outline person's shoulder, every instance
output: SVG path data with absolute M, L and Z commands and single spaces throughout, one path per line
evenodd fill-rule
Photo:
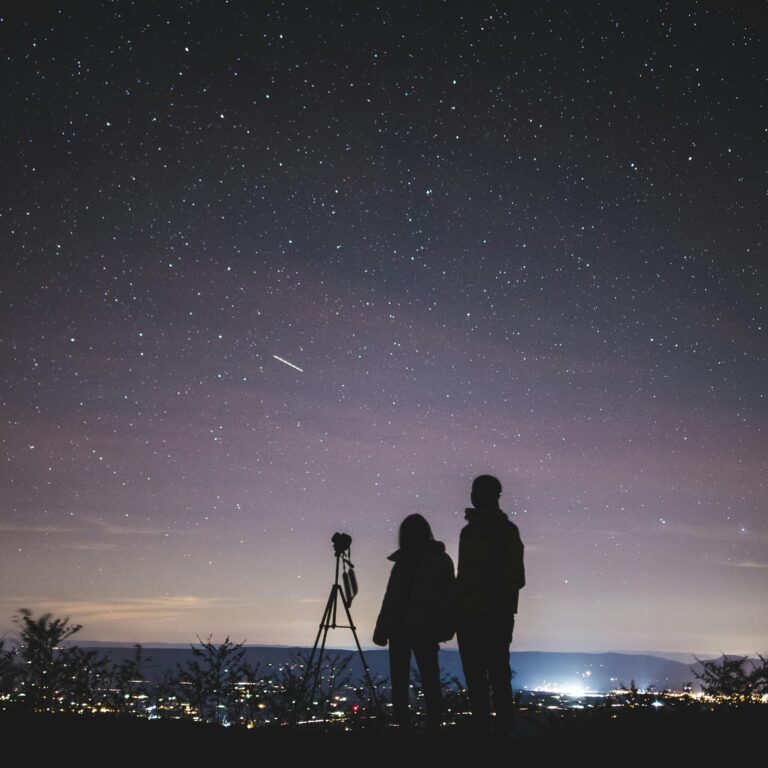
M 445 551 L 440 554 L 440 561 L 444 564 L 453 566 L 453 560 L 449 554 Z
M 447 552 L 445 545 L 442 541 L 433 540 L 428 550 L 428 554 L 434 559 L 443 561 L 447 559 L 450 560 L 450 556 Z
M 430 559 L 430 567 L 441 571 L 448 568 L 453 568 L 453 560 L 447 552 L 443 551 L 438 553 L 433 553 Z
M 505 538 L 510 544 L 516 547 L 522 547 L 522 541 L 518 527 L 512 520 L 508 520 L 505 525 Z
M 455 572 L 455 568 L 453 560 L 444 547 L 441 551 L 436 551 L 433 556 L 432 561 L 432 567 L 436 573 L 445 574 L 449 573 L 453 575 Z
M 520 535 L 518 527 L 505 513 L 497 522 L 499 535 L 508 539 L 520 539 Z

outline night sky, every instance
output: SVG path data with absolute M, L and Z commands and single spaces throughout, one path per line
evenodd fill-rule
M 0 631 L 13 631 L 12 616 L 20 607 L 72 616 L 89 640 L 194 642 L 197 636 L 311 646 L 333 579 L 333 531 L 349 531 L 361 590 L 352 607 L 363 644 L 369 645 L 401 519 L 422 512 L 455 560 L 472 477 L 489 471 L 503 481 L 502 507 L 518 524 L 526 549 L 527 586 L 522 594 L 512 650 L 636 650 L 753 653 L 768 643 L 768 438 L 766 270 L 768 104 L 765 60 L 768 14 L 764 3 L 379 3 L 359 2 L 32 2 L 4 4 L 0 29 L 3 84 L 0 99 L 0 359 L 2 408 L 0 494 Z M 333 643 L 349 644 L 350 633 L 338 630 Z

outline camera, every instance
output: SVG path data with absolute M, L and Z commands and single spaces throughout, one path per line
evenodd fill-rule
M 358 586 L 353 565 L 350 558 L 350 550 L 352 538 L 349 534 L 336 532 L 332 538 L 335 556 L 340 559 L 342 566 L 342 588 L 344 597 L 346 601 L 346 606 L 350 605 L 358 590 Z M 337 580 L 338 578 L 338 560 L 337 562 Z
M 351 546 L 352 540 L 351 535 L 344 533 L 337 532 L 332 536 L 332 541 L 335 555 L 340 556 L 349 550 Z

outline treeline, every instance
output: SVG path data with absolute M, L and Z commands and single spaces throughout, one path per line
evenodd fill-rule
M 155 678 L 149 672 L 153 660 L 136 644 L 132 657 L 115 662 L 107 653 L 79 647 L 70 640 L 83 626 L 48 614 L 36 617 L 24 608 L 13 619 L 19 629 L 17 642 L 11 644 L 0 638 L 0 709 L 36 712 L 105 713 L 169 719 L 189 718 L 207 722 L 253 726 L 290 724 L 317 718 L 364 725 L 373 717 L 379 719 L 384 712 L 369 701 L 369 691 L 362 680 L 353 681 L 348 668 L 353 654 L 325 655 L 319 689 L 310 703 L 302 683 L 307 660 L 300 652 L 281 667 L 266 674 L 246 660 L 244 644 L 232 642 L 228 636 L 222 643 L 214 643 L 211 636 L 191 646 L 192 658 Z M 734 657 L 703 661 L 691 670 L 706 695 L 736 705 L 768 700 L 768 660 L 758 654 L 756 658 Z M 470 711 L 467 694 L 460 679 L 443 677 L 443 687 L 446 716 L 456 721 Z M 373 681 L 380 705 L 388 701 L 388 680 L 375 677 Z M 417 673 L 412 688 L 416 709 L 423 694 Z M 632 684 L 628 703 L 642 703 L 642 697 Z
M 107 654 L 94 649 L 84 649 L 69 641 L 83 626 L 48 614 L 36 617 L 25 608 L 13 618 L 19 629 L 19 642 L 12 645 L 0 638 L 0 708 L 44 712 L 96 713 L 101 712 L 162 718 L 191 718 L 222 724 L 255 725 L 290 722 L 295 713 L 303 717 L 332 716 L 334 711 L 363 720 L 370 714 L 367 690 L 362 683 L 353 684 L 347 669 L 352 655 L 328 655 L 324 658 L 321 685 L 313 703 L 305 701 L 299 709 L 295 706 L 302 696 L 302 680 L 306 659 L 299 653 L 277 670 L 264 675 L 258 666 L 247 663 L 243 643 L 232 642 L 228 636 L 222 643 L 214 643 L 211 637 L 192 646 L 192 659 L 172 670 L 165 670 L 159 680 L 151 683 L 148 668 L 152 660 L 138 644 L 131 658 L 115 662 Z M 387 681 L 378 679 L 373 682 L 381 692 Z
M 389 693 L 388 680 L 374 675 L 372 680 L 379 706 L 373 706 L 367 685 L 361 680 L 353 680 L 349 669 L 353 654 L 326 654 L 322 659 L 319 686 L 312 701 L 308 701 L 310 683 L 302 685 L 308 659 L 301 653 L 294 654 L 284 665 L 266 674 L 246 660 L 244 644 L 232 642 L 228 636 L 222 643 L 214 643 L 211 636 L 191 646 L 192 659 L 158 675 L 148 674 L 153 660 L 138 644 L 130 658 L 114 662 L 107 653 L 79 647 L 70 640 L 83 626 L 48 614 L 36 617 L 24 608 L 13 619 L 19 630 L 19 642 L 11 644 L 0 638 L 0 708 L 40 712 L 92 713 L 100 712 L 170 719 L 188 718 L 225 725 L 238 724 L 250 726 L 290 724 L 311 719 L 343 719 L 345 723 L 366 724 L 371 717 L 380 718 Z M 461 680 L 444 676 L 443 684 L 446 713 L 455 714 L 468 711 L 468 697 Z M 411 690 L 417 706 L 424 693 L 417 672 Z

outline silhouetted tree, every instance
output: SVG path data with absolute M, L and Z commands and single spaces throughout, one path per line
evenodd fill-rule
M 142 645 L 135 644 L 133 656 L 110 666 L 109 682 L 104 698 L 111 710 L 121 714 L 130 714 L 145 713 L 149 702 L 153 687 L 147 679 L 145 667 L 152 659 L 144 656 Z
M 691 669 L 694 675 L 701 683 L 703 691 L 707 694 L 715 696 L 725 696 L 737 700 L 751 697 L 755 693 L 754 686 L 756 680 L 747 669 L 749 665 L 748 657 L 728 657 L 724 655 L 719 659 L 703 660 L 695 657 L 702 668 L 699 672 L 695 667 Z
M 243 643 L 232 643 L 228 635 L 222 644 L 214 644 L 210 635 L 205 641 L 199 638 L 199 644 L 191 646 L 194 658 L 184 665 L 178 665 L 179 681 L 179 693 L 197 712 L 199 719 L 225 724 L 232 721 L 232 710 L 236 697 L 236 684 L 244 679 L 244 652 Z
M 6 647 L 6 642 L 5 638 L 0 638 L 0 696 L 9 697 L 14 693 L 17 682 L 23 669 L 18 665 L 16 650 L 12 647 Z
M 265 680 L 259 674 L 260 666 L 251 664 L 244 661 L 241 668 L 241 679 L 235 686 L 235 697 L 232 708 L 233 714 L 238 722 L 249 725 L 253 725 L 260 719 L 265 707 L 263 696 L 263 691 Z
M 264 720 L 270 723 L 280 724 L 292 722 L 294 715 L 307 715 L 307 707 L 303 706 L 303 712 L 299 712 L 311 691 L 303 689 L 303 680 L 308 661 L 307 655 L 301 651 L 290 655 L 289 662 L 279 667 L 277 672 L 263 678 L 261 693 L 264 705 Z M 300 702 L 300 698 L 304 698 L 304 702 Z M 311 686 L 311 680 L 306 687 Z
M 384 708 L 390 683 L 389 678 L 383 677 L 371 672 L 371 681 L 375 693 L 378 706 L 372 701 L 369 687 L 364 677 L 358 680 L 354 687 L 356 702 L 360 710 L 354 713 L 354 724 L 367 726 L 380 721 L 384 714 Z
M 322 665 L 319 685 L 316 694 L 316 700 L 322 704 L 322 716 L 326 720 L 330 712 L 339 708 L 336 699 L 342 689 L 350 684 L 351 678 L 348 670 L 352 657 L 351 653 L 347 655 L 338 654 L 324 657 L 326 673 L 324 676 Z
M 758 661 L 752 660 L 753 669 L 750 675 L 751 686 L 754 694 L 762 696 L 768 694 L 768 660 L 760 654 L 756 654 Z
M 20 629 L 20 653 L 24 663 L 24 672 L 22 682 L 23 696 L 25 705 L 33 709 L 70 709 L 68 693 L 79 686 L 80 678 L 73 680 L 73 675 L 77 677 L 72 664 L 77 656 L 74 647 L 64 648 L 61 643 L 82 629 L 80 624 L 69 624 L 69 617 L 54 620 L 50 614 L 45 614 L 36 619 L 28 609 L 21 609 L 13 620 Z
M 185 702 L 179 691 L 180 686 L 177 671 L 165 670 L 160 679 L 151 689 L 149 702 L 147 706 L 147 710 L 151 717 L 164 718 L 170 719 L 180 717 L 185 714 Z
M 65 697 L 63 702 L 64 708 L 77 711 L 90 708 L 96 710 L 107 708 L 107 698 L 109 690 L 110 672 L 110 660 L 98 651 L 93 649 L 86 650 L 76 646 L 61 649 L 59 661 L 64 671 L 61 692 Z

